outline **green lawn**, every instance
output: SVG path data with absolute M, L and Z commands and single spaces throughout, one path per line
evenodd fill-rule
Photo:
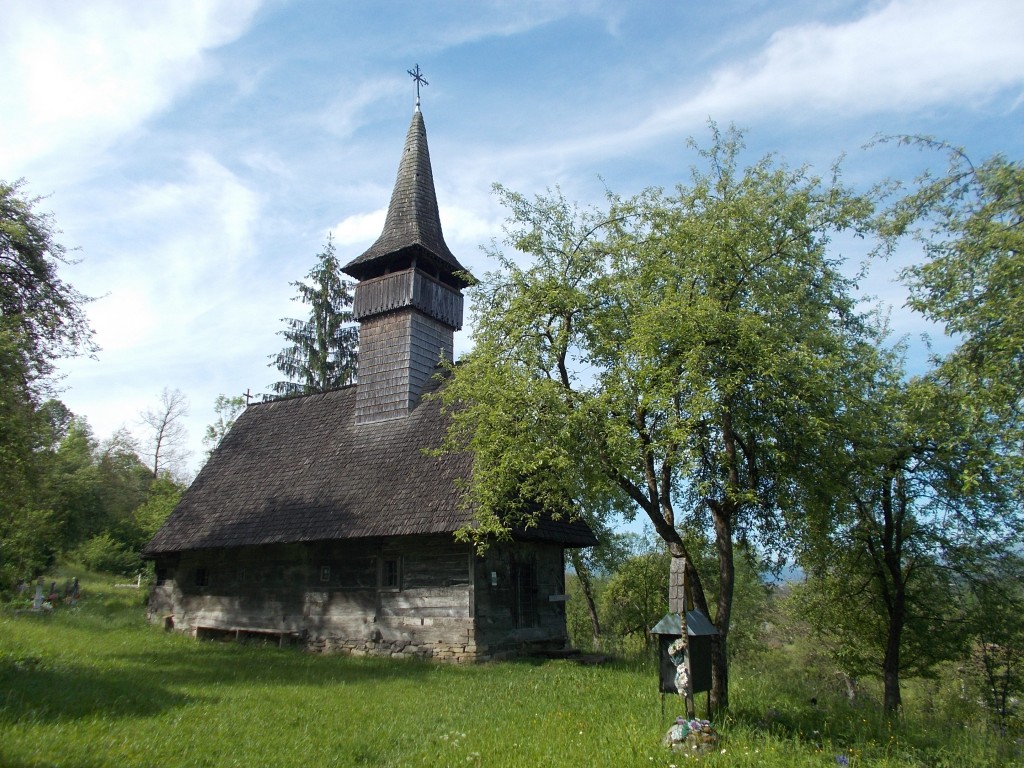
M 666 766 L 688 762 L 660 746 L 660 740 L 682 706 L 677 698 L 660 699 L 653 662 L 582 666 L 569 661 L 498 663 L 466 667 L 416 662 L 312 656 L 293 649 L 201 642 L 145 625 L 137 592 L 87 583 L 82 605 L 46 616 L 0 611 L 0 764 L 6 768 L 37 766 L 303 766 Z M 715 724 L 723 736 L 722 750 L 699 761 L 708 766 L 837 766 L 840 754 L 853 766 L 1014 766 L 1012 740 L 996 738 L 979 720 L 961 717 L 965 704 L 924 685 L 908 692 L 907 714 L 895 724 L 884 719 L 870 699 L 852 707 L 825 686 L 786 665 L 785 657 L 765 656 L 758 665 L 734 668 L 731 690 L 733 708 L 727 721 Z

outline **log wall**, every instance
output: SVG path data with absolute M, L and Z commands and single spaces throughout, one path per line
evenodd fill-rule
M 523 652 L 564 649 L 568 643 L 565 614 L 565 567 L 562 547 L 554 544 L 518 543 L 494 545 L 476 562 L 474 585 L 476 594 L 475 607 L 477 646 L 492 657 L 513 656 Z M 534 579 L 523 578 L 532 572 Z M 531 602 L 534 610 L 528 610 Z
M 564 567 L 561 548 L 555 545 L 525 544 L 494 546 L 481 558 L 468 545 L 456 543 L 448 535 L 353 542 L 283 545 L 186 552 L 157 562 L 159 581 L 151 593 L 149 620 L 195 636 L 255 636 L 298 642 L 315 652 L 340 652 L 355 655 L 411 656 L 458 662 L 507 657 L 532 650 L 562 648 L 566 642 L 564 603 L 547 599 L 564 591 Z M 535 616 L 522 617 L 516 578 L 526 567 L 535 569 Z M 382 573 L 387 562 L 398 563 L 398 586 L 383 586 Z

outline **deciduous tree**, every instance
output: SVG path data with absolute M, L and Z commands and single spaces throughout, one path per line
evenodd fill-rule
M 52 218 L 35 210 L 40 199 L 24 196 L 22 182 L 0 182 L 0 425 L 0 581 L 28 576 L 42 568 L 54 554 L 59 526 L 45 493 L 46 465 L 58 439 L 60 413 L 39 408 L 52 389 L 50 378 L 57 358 L 96 351 L 84 309 L 89 300 L 61 278 L 59 268 L 70 263 L 63 246 L 57 240 Z
M 184 472 L 184 462 L 189 454 L 186 447 L 187 431 L 184 420 L 190 410 L 186 396 L 178 388 L 172 391 L 165 387 L 160 396 L 159 405 L 146 409 L 141 415 L 142 424 L 147 428 L 145 454 L 150 459 L 153 478 L 159 478 L 161 473 L 175 475 Z
M 493 248 L 499 267 L 473 289 L 475 346 L 443 391 L 454 417 L 450 446 L 476 454 L 468 497 L 478 511 L 477 535 L 499 534 L 535 515 L 538 509 L 561 510 L 593 503 L 647 516 L 674 557 L 689 554 L 679 528 L 685 523 L 715 531 L 717 598 L 711 612 L 694 558 L 688 557 L 688 576 L 698 607 L 713 618 L 721 634 L 715 650 L 712 709 L 727 706 L 727 641 L 733 605 L 736 542 L 756 542 L 767 551 L 785 549 L 804 496 L 816 493 L 834 471 L 821 439 L 843 407 L 849 364 L 871 329 L 856 312 L 851 283 L 828 247 L 834 231 L 867 229 L 873 204 L 843 187 L 837 173 L 827 182 L 768 157 L 741 171 L 742 136 L 734 129 L 722 135 L 713 125 L 714 144 L 699 153 L 705 165 L 671 196 L 654 189 L 628 201 L 611 196 L 606 210 L 579 210 L 557 193 L 530 200 L 499 187 L 497 192 L 510 211 L 506 244 L 519 252 L 513 257 Z
M 846 445 L 847 464 L 822 508 L 810 508 L 800 560 L 808 575 L 806 615 L 829 644 L 846 674 L 872 674 L 883 678 L 883 708 L 894 713 L 901 705 L 901 678 L 924 673 L 962 650 L 964 637 L 954 622 L 960 587 L 972 579 L 978 567 L 995 553 L 1020 541 L 1021 515 L 996 469 L 1000 459 L 992 430 L 979 431 L 970 395 L 934 373 L 907 379 L 898 350 L 878 350 L 876 371 L 859 398 L 851 398 L 834 431 Z
M 21 375 L 27 384 L 37 384 L 51 374 L 55 359 L 96 350 L 84 308 L 90 299 L 76 290 L 59 276 L 59 267 L 71 263 L 63 246 L 56 239 L 57 231 L 50 216 L 36 211 L 40 198 L 26 197 L 23 192 L 24 181 L 9 183 L 0 181 L 0 316 L 3 322 L 2 330 L 19 351 L 22 364 Z
M 1024 165 L 998 154 L 976 166 L 964 149 L 925 137 L 901 137 L 901 142 L 946 153 L 948 166 L 942 175 L 926 172 L 890 212 L 894 233 L 912 232 L 924 249 L 925 259 L 902 273 L 911 291 L 910 307 L 944 325 L 946 332 L 960 340 L 955 351 L 944 363 L 958 367 L 962 376 L 969 376 L 987 396 L 1018 407 L 1024 392 Z
M 215 400 L 214 407 L 216 417 L 215 422 L 207 426 L 203 441 L 207 449 L 207 456 L 212 455 L 233 425 L 236 418 L 246 407 L 245 397 L 241 396 L 228 397 L 220 393 Z

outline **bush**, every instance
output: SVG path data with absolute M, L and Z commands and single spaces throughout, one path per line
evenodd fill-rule
M 91 538 L 77 548 L 74 554 L 75 558 L 88 568 L 92 570 L 123 575 L 131 575 L 137 572 L 141 567 L 141 560 L 137 554 L 129 550 L 126 545 L 112 537 L 107 532 Z

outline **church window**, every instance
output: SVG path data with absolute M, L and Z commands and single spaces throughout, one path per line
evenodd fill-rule
M 381 563 L 379 581 L 379 585 L 381 589 L 387 589 L 396 590 L 400 589 L 401 583 L 401 559 L 397 556 L 383 557 Z

